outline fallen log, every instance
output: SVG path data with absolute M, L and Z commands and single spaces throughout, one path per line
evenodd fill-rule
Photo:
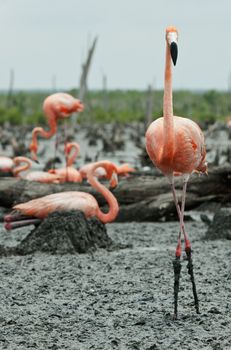
M 120 210 L 117 221 L 153 221 L 174 218 L 176 214 L 171 192 L 167 179 L 163 176 L 139 175 L 133 175 L 129 177 L 121 179 L 118 186 L 112 191 L 120 204 Z M 90 193 L 95 196 L 100 206 L 106 209 L 106 203 L 103 197 L 98 193 L 87 183 L 78 184 L 74 183 L 56 184 L 45 184 L 14 178 L 0 178 L 0 206 L 11 208 L 15 204 L 23 202 L 50 194 L 65 191 L 82 191 Z M 198 176 L 196 173 L 192 175 L 188 184 L 186 203 L 186 210 L 190 210 L 204 203 L 208 202 L 231 203 L 231 164 L 220 167 L 214 167 L 209 170 L 209 175 Z M 176 182 L 177 193 L 180 198 L 182 185 L 182 179 L 177 177 Z

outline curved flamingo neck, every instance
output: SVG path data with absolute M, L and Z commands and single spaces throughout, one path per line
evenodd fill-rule
M 116 217 L 118 213 L 119 209 L 119 206 L 117 200 L 111 192 L 110 190 L 109 190 L 97 180 L 97 178 L 93 175 L 95 170 L 99 167 L 104 167 L 103 163 L 99 162 L 99 163 L 93 166 L 87 175 L 88 176 L 88 180 L 92 187 L 98 191 L 100 193 L 101 193 L 107 202 L 108 203 L 109 209 L 108 213 L 103 213 L 99 207 L 98 209 L 97 216 L 103 223 L 107 223 L 113 221 Z
M 57 130 L 57 126 L 56 115 L 52 109 L 48 106 L 47 105 L 44 109 L 44 113 L 46 114 L 47 118 L 48 124 L 50 128 L 48 131 L 44 130 L 42 127 L 37 127 L 33 129 L 32 134 L 32 140 L 31 144 L 34 149 L 37 150 L 38 146 L 38 142 L 37 137 L 39 135 L 45 138 L 49 138 L 53 136 L 56 132 Z
M 67 160 L 67 166 L 72 166 L 79 153 L 80 149 L 80 146 L 76 143 L 71 143 L 70 148 L 69 154 L 70 154 L 73 149 L 75 151 L 72 154 L 72 155 L 68 155 Z
M 15 160 L 13 161 L 17 164 L 18 163 L 25 163 L 24 165 L 20 165 L 16 166 L 17 167 L 13 169 L 13 172 L 14 176 L 18 176 L 20 172 L 25 171 L 31 168 L 32 164 L 30 160 L 31 159 L 29 159 L 25 157 L 17 157 L 13 159 Z
M 164 128 L 164 145 L 163 154 L 164 158 L 171 158 L 172 154 L 173 154 L 174 144 L 174 124 L 173 115 L 172 92 L 172 66 L 170 50 L 168 43 L 166 43 L 166 55 L 165 74 L 164 93 L 163 106 Z

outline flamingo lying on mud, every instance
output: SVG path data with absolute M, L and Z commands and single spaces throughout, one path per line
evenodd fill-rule
M 188 262 L 188 271 L 191 277 L 196 312 L 199 313 L 199 305 L 193 271 L 193 267 L 191 254 L 192 254 L 191 246 L 184 224 L 184 215 L 186 191 L 187 183 L 192 172 L 207 173 L 207 164 L 205 160 L 206 153 L 203 133 L 197 124 L 191 120 L 173 115 L 172 98 L 172 81 L 171 58 L 175 66 L 177 60 L 178 46 L 177 47 L 178 37 L 178 33 L 176 27 L 168 27 L 166 30 L 166 55 L 165 78 L 163 108 L 163 117 L 156 119 L 149 127 L 146 133 L 146 149 L 148 154 L 154 165 L 160 169 L 167 178 L 171 187 L 176 208 L 180 223 L 180 230 L 177 247 L 175 254 L 176 258 L 173 264 L 175 277 L 174 288 L 174 317 L 177 318 L 177 309 L 179 285 L 181 266 L 180 259 L 182 251 L 181 244 L 181 234 L 183 234 L 185 246 L 185 250 Z M 179 205 L 174 185 L 174 175 L 182 175 L 183 181 L 183 191 L 182 195 L 181 206 Z
M 61 175 L 57 174 L 51 174 L 47 172 L 43 171 L 31 171 L 23 176 L 18 175 L 20 174 L 20 173 L 27 170 L 31 168 L 32 164 L 31 160 L 29 158 L 20 156 L 19 157 L 15 157 L 13 161 L 16 166 L 13 170 L 13 174 L 14 176 L 22 178 L 26 180 L 39 182 L 44 183 L 57 183 L 61 182 Z M 21 163 L 25 163 L 22 166 Z
M 41 127 L 37 127 L 33 129 L 32 134 L 32 141 L 30 145 L 31 156 L 33 160 L 37 160 L 37 156 L 38 146 L 37 136 L 39 135 L 47 139 L 52 137 L 56 133 L 57 129 L 57 119 L 63 119 L 67 118 L 74 112 L 79 112 L 83 111 L 84 106 L 79 100 L 66 93 L 56 93 L 47 97 L 44 102 L 43 105 L 44 114 L 46 115 L 48 123 L 50 130 L 46 131 Z
M 4 156 L 0 156 L 0 172 L 12 172 L 14 164 L 13 159 L 12 159 L 9 157 Z
M 109 209 L 108 213 L 103 213 L 100 209 L 96 199 L 90 194 L 83 192 L 73 191 L 57 193 L 49 195 L 36 199 L 31 200 L 25 203 L 18 204 L 13 207 L 14 211 L 10 214 L 5 216 L 4 220 L 5 222 L 5 228 L 8 230 L 32 224 L 37 224 L 51 213 L 55 211 L 62 211 L 79 210 L 83 212 L 86 217 L 97 217 L 101 222 L 105 223 L 112 222 L 118 214 L 119 208 L 118 202 L 112 193 L 94 177 L 94 171 L 99 167 L 103 167 L 107 173 L 108 178 L 114 179 L 114 184 L 117 185 L 117 179 L 116 168 L 113 163 L 106 161 L 100 161 L 92 165 L 92 166 L 88 173 L 88 180 L 92 187 L 102 194 L 108 203 Z
M 56 169 L 51 169 L 48 171 L 51 175 L 52 174 L 60 175 L 62 179 L 61 180 L 60 182 L 82 182 L 82 177 L 79 171 L 73 167 L 73 164 L 75 160 L 79 153 L 80 147 L 78 143 L 74 142 L 70 143 L 65 144 L 66 165 L 68 166 L 62 168 Z M 74 151 L 71 155 L 72 150 L 74 150 Z
M 124 176 L 128 176 L 130 172 L 134 172 L 136 170 L 127 163 L 125 163 L 119 166 L 113 163 L 115 166 L 117 170 L 117 175 Z M 89 169 L 94 163 L 88 163 L 80 168 L 79 171 L 82 177 L 83 178 L 87 178 L 87 174 Z M 99 178 L 104 178 L 108 179 L 107 174 L 104 168 L 102 166 L 100 169 L 100 167 L 95 170 L 94 175 Z

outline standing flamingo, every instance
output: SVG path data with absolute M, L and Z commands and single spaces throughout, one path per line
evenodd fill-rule
M 5 216 L 5 228 L 9 230 L 12 229 L 30 224 L 37 223 L 46 217 L 51 213 L 55 211 L 62 211 L 79 210 L 83 212 L 86 217 L 91 217 L 96 216 L 101 222 L 105 223 L 112 222 L 117 216 L 119 209 L 118 202 L 112 193 L 94 177 L 94 171 L 99 167 L 103 167 L 106 171 L 109 178 L 117 179 L 116 168 L 110 161 L 100 161 L 92 165 L 92 166 L 88 173 L 88 180 L 92 187 L 102 194 L 108 203 L 109 209 L 108 213 L 103 213 L 100 208 L 95 198 L 90 194 L 84 192 L 74 191 L 64 192 L 52 194 L 39 198 L 31 200 L 29 202 L 18 204 L 13 207 L 14 211 L 10 214 Z
M 56 169 L 50 169 L 48 172 L 51 174 L 55 174 L 60 175 L 62 179 L 60 182 L 82 182 L 82 177 L 79 171 L 73 167 L 73 164 L 79 152 L 80 148 L 80 147 L 77 142 L 73 142 L 71 143 L 67 143 L 65 146 L 66 162 L 67 166 L 62 168 Z M 73 149 L 75 150 L 71 156 L 70 154 Z
M 74 112 L 79 112 L 83 111 L 84 106 L 79 100 L 66 93 L 56 93 L 47 97 L 44 102 L 43 105 L 44 114 L 47 116 L 48 124 L 50 126 L 50 130 L 46 131 L 43 128 L 39 127 L 34 128 L 32 132 L 32 141 L 30 145 L 31 156 L 33 160 L 37 160 L 38 143 L 37 138 L 37 134 L 47 139 L 52 137 L 56 133 L 57 129 L 57 119 L 64 119 L 70 116 Z
M 31 171 L 25 175 L 24 176 L 20 176 L 19 173 L 20 173 L 27 170 L 31 168 L 32 164 L 31 160 L 30 159 L 26 157 L 18 156 L 13 159 L 13 161 L 16 166 L 13 170 L 13 175 L 17 177 L 17 175 L 26 180 L 39 182 L 44 183 L 57 183 L 61 182 L 61 175 L 57 174 L 51 174 L 47 172 L 43 171 Z M 25 163 L 24 165 L 20 165 L 21 163 Z
M 168 27 L 166 30 L 166 55 L 165 78 L 163 106 L 163 117 L 156 119 L 149 127 L 146 133 L 146 149 L 148 154 L 154 165 L 160 169 L 167 178 L 170 183 L 176 208 L 180 223 L 180 230 L 177 247 L 175 254 L 176 258 L 173 264 L 175 277 L 174 288 L 174 317 L 177 318 L 177 309 L 180 273 L 181 267 L 180 259 L 182 250 L 181 245 L 181 234 L 183 234 L 185 245 L 185 250 L 188 262 L 188 269 L 191 279 L 195 304 L 196 312 L 199 313 L 199 305 L 193 271 L 191 244 L 185 230 L 184 221 L 184 215 L 186 191 L 187 183 L 192 172 L 207 173 L 207 164 L 205 160 L 206 153 L 203 133 L 197 124 L 191 120 L 173 115 L 172 98 L 172 81 L 171 58 L 175 66 L 177 60 L 178 48 L 177 44 L 178 40 L 178 33 L 176 27 Z M 174 185 L 174 175 L 180 175 L 183 177 L 183 188 L 181 206 L 179 205 Z

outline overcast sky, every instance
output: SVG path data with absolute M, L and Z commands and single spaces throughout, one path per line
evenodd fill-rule
M 165 28 L 169 25 L 176 25 L 179 31 L 179 53 L 177 65 L 174 69 L 174 79 L 173 84 L 175 89 L 220 89 L 227 90 L 231 67 L 231 0 L 80 0 L 0 0 L 0 89 L 7 89 L 9 84 L 9 73 L 11 68 L 15 71 L 15 89 L 46 88 L 50 89 L 52 85 L 52 77 L 56 77 L 57 89 L 67 89 L 78 86 L 81 69 L 81 63 L 86 54 L 86 50 L 89 42 L 94 36 L 98 36 L 98 41 L 89 76 L 88 84 L 90 88 L 102 88 L 102 77 L 104 73 L 107 77 L 107 84 L 109 89 L 119 88 L 146 89 L 148 84 L 154 84 L 158 89 L 163 87 L 163 75 L 165 52 Z

